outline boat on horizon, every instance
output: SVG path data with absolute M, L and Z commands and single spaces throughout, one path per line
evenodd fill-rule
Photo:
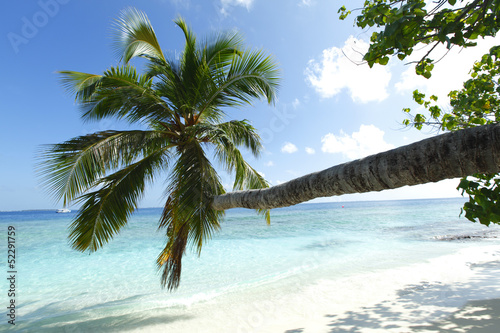
M 58 209 L 57 208 L 56 213 L 70 213 L 71 211 L 71 210 L 64 208 L 62 209 Z

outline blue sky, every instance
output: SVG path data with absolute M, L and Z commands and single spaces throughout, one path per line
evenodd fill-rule
M 471 51 L 452 52 L 437 65 L 431 81 L 417 78 L 412 67 L 393 59 L 388 66 L 370 68 L 360 63 L 360 54 L 365 50 L 372 31 L 353 27 L 354 15 L 343 21 L 339 21 L 337 11 L 342 4 L 358 9 L 363 1 L 279 0 L 154 0 L 148 1 L 42 0 L 8 2 L 0 15 L 2 62 L 2 97 L 0 141 L 0 211 L 60 207 L 40 187 L 36 172 L 36 153 L 42 144 L 58 143 L 76 136 L 107 129 L 123 129 L 125 125 L 111 120 L 94 123 L 82 123 L 73 99 L 63 89 L 56 74 L 57 70 L 72 70 L 99 74 L 118 62 L 111 46 L 112 22 L 123 8 L 132 6 L 146 12 L 164 49 L 173 52 L 182 48 L 183 34 L 171 21 L 181 14 L 199 37 L 224 29 L 238 29 L 244 36 L 248 46 L 265 49 L 279 61 L 282 72 L 282 84 L 275 107 L 257 101 L 254 106 L 230 111 L 229 116 L 234 119 L 249 119 L 260 132 L 266 149 L 258 160 L 248 157 L 252 165 L 274 185 L 299 176 L 358 158 L 420 140 L 435 133 L 403 129 L 401 123 L 404 118 L 402 107 L 418 108 L 411 98 L 414 88 L 439 94 L 441 103 L 446 106 L 446 93 L 461 86 L 474 59 L 485 52 L 492 41 L 486 41 Z M 456 180 L 383 192 L 326 199 L 335 201 L 358 200 L 375 200 L 458 196 Z M 141 207 L 157 207 L 163 205 L 162 182 L 152 186 L 141 203 Z M 224 182 L 229 186 L 230 176 L 223 176 Z

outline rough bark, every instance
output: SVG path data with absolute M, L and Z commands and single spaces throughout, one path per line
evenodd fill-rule
M 408 185 L 414 185 L 440 181 L 446 179 L 468 176 L 477 173 L 498 173 L 500 169 L 500 124 L 477 127 L 444 134 L 420 141 L 412 144 L 329 168 L 318 172 L 312 173 L 279 185 L 265 189 L 233 192 L 214 197 L 212 208 L 222 210 L 238 207 L 257 209 L 267 209 L 290 206 L 316 198 L 342 195 L 352 193 L 360 193 L 397 188 Z

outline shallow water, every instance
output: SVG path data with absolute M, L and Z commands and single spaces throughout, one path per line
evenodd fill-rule
M 134 215 L 126 228 L 101 250 L 90 255 L 71 250 L 67 240 L 67 228 L 76 213 L 56 214 L 52 211 L 0 212 L 0 226 L 6 236 L 8 225 L 16 228 L 17 309 L 16 332 L 83 332 L 97 328 L 103 332 L 146 329 L 151 325 L 180 321 L 189 322 L 214 301 L 219 308 L 230 308 L 235 303 L 258 301 L 265 295 L 270 298 L 306 288 L 325 279 L 333 280 L 400 267 L 425 261 L 470 247 L 499 243 L 500 228 L 482 226 L 458 217 L 463 199 L 441 199 L 437 200 L 419 200 L 306 204 L 272 211 L 271 227 L 252 211 L 237 209 L 228 211 L 222 228 L 204 248 L 200 258 L 192 251 L 184 259 L 181 287 L 173 293 L 160 289 L 160 277 L 154 262 L 164 243 L 164 236 L 156 227 L 162 209 L 141 209 Z M 471 235 L 482 236 L 468 240 L 442 241 L 444 236 Z M 6 268 L 6 258 L 0 262 Z

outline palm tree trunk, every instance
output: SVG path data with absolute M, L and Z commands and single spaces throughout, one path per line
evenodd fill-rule
M 218 210 L 223 210 L 238 207 L 257 209 L 267 209 L 290 206 L 316 198 L 334 196 L 352 193 L 360 193 L 398 188 L 403 186 L 421 184 L 470 175 L 477 173 L 498 173 L 500 169 L 500 124 L 494 124 L 471 128 L 444 134 L 427 139 L 405 146 L 332 167 L 318 172 L 312 173 L 279 185 L 265 189 L 233 192 L 214 197 L 212 208 Z

